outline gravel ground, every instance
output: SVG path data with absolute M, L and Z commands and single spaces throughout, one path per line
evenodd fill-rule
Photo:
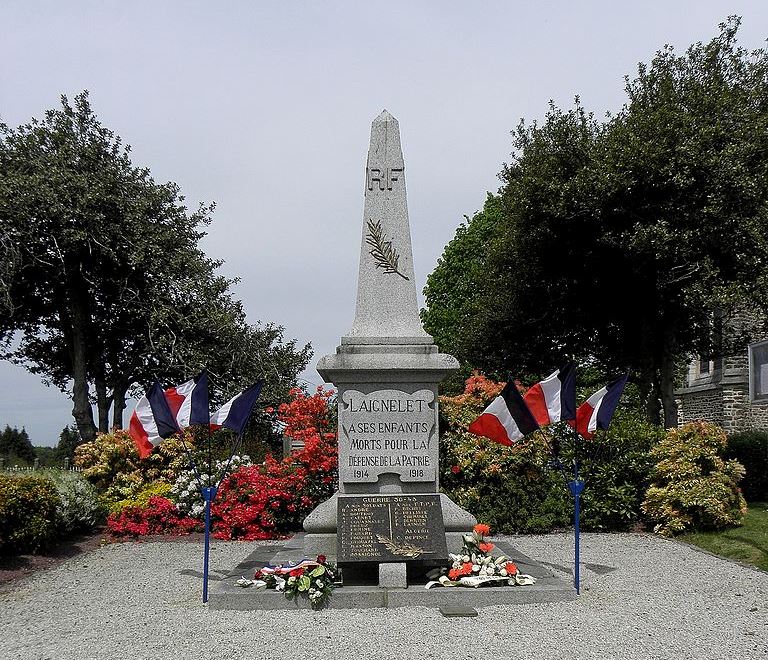
M 437 610 L 422 608 L 273 612 L 210 611 L 200 603 L 201 544 L 166 542 L 114 544 L 73 559 L 0 592 L 0 658 L 18 660 L 180 659 L 355 658 L 448 658 L 452 660 L 510 658 L 731 659 L 768 658 L 768 575 L 698 551 L 678 543 L 644 535 L 585 535 L 582 550 L 584 584 L 581 597 L 575 602 L 481 608 L 477 618 L 443 618 Z M 520 551 L 538 560 L 566 567 L 572 559 L 572 535 L 552 535 L 509 538 Z M 249 552 L 246 544 L 215 542 L 211 554 L 211 570 L 225 573 Z

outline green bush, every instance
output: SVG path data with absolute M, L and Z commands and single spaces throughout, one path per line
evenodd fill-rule
M 641 505 L 650 482 L 651 474 L 654 464 L 649 451 L 664 437 L 664 430 L 647 422 L 635 411 L 618 409 L 609 430 L 597 432 L 592 440 L 584 442 L 581 452 L 581 474 L 586 482 L 582 497 L 582 525 L 585 530 L 601 531 L 630 529 L 641 518 Z
M 768 431 L 762 430 L 752 430 L 731 435 L 728 440 L 728 446 L 724 456 L 729 459 L 735 459 L 745 467 L 745 475 L 740 485 L 746 501 L 759 502 L 768 501 Z
M 105 511 L 94 486 L 77 473 L 58 470 L 47 470 L 42 474 L 54 483 L 58 492 L 60 503 L 58 514 L 61 531 L 68 534 L 73 532 L 90 530 L 104 522 L 105 516 Z
M 653 472 L 653 482 L 646 494 L 646 498 L 642 506 L 643 510 L 656 524 L 654 531 L 663 535 L 673 535 L 684 531 L 721 529 L 739 525 L 747 511 L 747 505 L 737 484 L 744 474 L 744 467 L 735 460 L 725 460 L 721 457 L 727 447 L 727 437 L 724 431 L 715 425 L 704 422 L 693 422 L 676 429 L 670 429 L 664 438 L 650 453 L 656 462 Z
M 41 476 L 11 476 L 0 473 L 0 554 L 13 554 L 38 551 L 50 545 L 57 533 L 60 521 L 58 515 L 61 503 L 56 487 L 51 480 Z

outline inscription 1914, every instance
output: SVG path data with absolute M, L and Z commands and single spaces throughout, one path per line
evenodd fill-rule
M 367 170 L 367 190 L 374 191 L 374 183 L 377 190 L 387 190 L 392 191 L 394 183 L 399 181 L 404 168 L 387 168 L 369 167 Z

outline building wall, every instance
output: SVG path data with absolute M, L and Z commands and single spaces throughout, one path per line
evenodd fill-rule
M 678 389 L 678 424 L 681 425 L 696 420 L 701 420 L 724 426 L 723 393 L 720 387 L 714 386 L 707 389 L 693 392 L 683 393 Z
M 710 368 L 709 373 L 702 373 L 699 360 L 692 361 L 689 365 L 684 387 L 676 391 L 679 409 L 678 415 L 679 425 L 696 420 L 708 421 L 722 426 L 726 432 L 731 433 L 754 428 L 768 429 L 768 402 L 750 402 L 749 393 L 749 374 L 748 353 L 746 345 L 743 351 L 738 351 L 731 355 L 716 359 L 709 363 Z M 737 318 L 737 324 L 754 323 L 754 318 L 746 315 Z

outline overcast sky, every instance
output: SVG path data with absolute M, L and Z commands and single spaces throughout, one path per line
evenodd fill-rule
M 510 153 L 510 132 L 521 118 L 541 118 L 550 100 L 567 107 L 578 93 L 586 107 L 601 115 L 623 104 L 623 78 L 667 42 L 682 50 L 694 41 L 710 39 L 729 12 L 744 16 L 740 42 L 751 49 L 761 47 L 768 32 L 768 2 L 617 2 L 423 2 L 390 0 L 386 2 L 45 2 L 3 0 L 0 13 L 0 118 L 11 126 L 24 123 L 58 104 L 59 95 L 90 89 L 92 105 L 102 121 L 132 145 L 134 163 L 149 166 L 157 181 L 177 181 L 191 205 L 214 200 L 218 206 L 204 247 L 210 256 L 225 259 L 224 273 L 243 278 L 237 289 L 251 319 L 284 324 L 287 336 L 312 344 L 316 354 L 304 377 L 316 385 L 322 381 L 314 368 L 317 358 L 333 350 L 353 319 L 363 203 L 363 175 L 371 121 L 384 107 L 399 119 L 406 167 L 416 278 L 419 291 L 462 218 L 481 208 L 486 192 L 498 189 L 497 175 Z M 61 429 L 71 421 L 69 399 L 16 366 L 0 362 L 0 424 L 25 425 L 34 444 L 55 444 Z

